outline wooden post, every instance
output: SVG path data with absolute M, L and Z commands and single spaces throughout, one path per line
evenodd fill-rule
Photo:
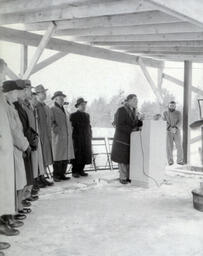
M 191 95 L 192 75 L 192 62 L 190 61 L 184 61 L 184 86 L 183 105 L 183 149 L 184 159 L 185 163 L 189 163 L 190 159 L 190 133 L 189 124 L 190 119 L 191 99 Z
M 6 64 L 3 59 L 0 59 L 0 88 L 2 85 L 2 83 L 5 79 L 6 73 L 5 72 Z
M 26 45 L 22 45 L 21 48 L 21 56 L 20 71 L 20 76 L 22 77 L 25 72 L 27 68 L 28 62 L 28 46 Z

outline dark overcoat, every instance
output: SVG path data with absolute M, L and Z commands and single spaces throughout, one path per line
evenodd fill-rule
M 118 109 L 115 115 L 115 118 L 114 123 L 116 128 L 113 143 L 112 149 L 111 156 L 112 161 L 119 163 L 129 164 L 130 158 L 130 137 L 131 133 L 133 130 L 142 126 L 142 121 L 139 120 L 135 113 L 136 112 L 131 111 L 128 107 L 124 106 Z
M 28 141 L 30 146 L 32 146 L 31 143 L 32 145 L 31 139 L 32 141 L 31 128 L 29 124 L 29 121 L 27 113 L 20 102 L 15 102 L 14 105 L 18 113 L 21 123 L 22 123 L 24 136 L 26 137 Z M 26 154 L 22 155 L 24 156 L 24 161 L 26 173 L 27 183 L 28 187 L 30 185 L 33 185 L 34 181 L 34 178 L 31 159 L 31 154 L 24 153 Z
M 90 164 L 92 161 L 92 149 L 91 145 L 92 133 L 89 114 L 80 111 L 76 111 L 76 112 L 71 114 L 70 119 L 73 129 L 72 138 L 73 136 L 73 141 L 75 156 L 75 160 L 80 164 Z

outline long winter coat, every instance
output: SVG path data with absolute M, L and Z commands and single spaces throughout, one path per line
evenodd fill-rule
M 69 144 L 68 138 L 68 134 L 67 117 L 64 108 L 59 106 L 56 102 L 55 104 L 51 109 L 51 114 L 52 134 L 52 143 L 53 155 L 54 161 L 57 161 L 68 160 L 68 142 Z
M 75 158 L 73 143 L 72 132 L 72 125 L 70 120 L 70 116 L 69 112 L 65 110 L 66 112 L 67 125 L 68 129 L 68 160 L 71 160 Z
M 91 144 L 92 134 L 89 114 L 88 114 L 84 112 L 77 111 L 77 112 L 71 114 L 70 119 L 73 129 L 73 136 L 72 134 L 74 147 L 75 157 L 77 163 L 84 164 L 90 164 L 92 161 L 92 149 Z
M 43 162 L 42 152 L 41 148 L 41 144 L 38 136 L 38 140 L 36 150 L 32 150 L 31 152 L 31 156 L 33 173 L 34 178 L 36 178 L 40 175 L 43 175 L 45 172 Z M 25 110 L 27 114 L 28 118 L 29 126 L 38 134 L 38 129 L 36 113 L 35 109 L 33 108 L 29 102 L 30 101 L 25 100 L 23 103 L 23 107 Z
M 115 119 L 114 122 L 116 127 L 113 144 L 112 149 L 111 157 L 112 161 L 119 163 L 129 164 L 130 158 L 130 137 L 131 133 L 133 130 L 142 126 L 142 121 L 139 120 L 135 113 L 136 112 L 131 111 L 128 106 L 123 106 L 118 109 L 115 115 Z
M 18 102 L 14 102 L 14 105 L 19 115 L 19 117 L 21 121 L 23 127 L 23 131 L 24 135 L 27 139 L 29 143 L 29 144 L 31 148 L 32 142 L 31 130 L 30 128 L 28 116 L 24 108 L 23 107 L 22 103 Z M 34 178 L 32 166 L 31 154 L 26 154 L 28 153 L 24 154 L 24 161 L 26 173 L 27 180 L 27 184 L 28 186 L 33 185 L 34 181 Z
M 16 190 L 22 190 L 27 184 L 26 174 L 24 161 L 23 156 L 23 151 L 24 153 L 27 149 L 29 145 L 29 143 L 23 132 L 23 127 L 18 114 L 13 104 L 9 103 L 7 103 L 8 113 L 9 123 L 10 125 L 14 148 L 14 165 L 16 176 Z
M 14 150 L 11 132 L 8 118 L 6 102 L 3 95 L 0 91 L 0 148 L 0 216 L 5 214 L 9 214 L 13 215 L 15 212 L 15 195 L 16 191 L 15 184 L 14 157 Z
M 48 106 L 44 103 L 38 102 L 38 103 L 36 106 L 38 118 L 38 120 L 39 134 L 41 143 L 43 159 L 44 163 L 44 167 L 46 167 L 50 165 L 52 165 L 53 161 L 52 147 L 51 130 L 51 121 L 50 110 Z

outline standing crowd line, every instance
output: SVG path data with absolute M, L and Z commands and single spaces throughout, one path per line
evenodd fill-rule
M 65 107 L 65 101 L 66 95 L 61 91 L 55 92 L 52 98 L 54 105 L 50 108 L 45 104 L 47 88 L 46 90 L 42 84 L 32 88 L 31 80 L 18 80 L 5 80 L 0 90 L 0 192 L 0 234 L 8 236 L 15 236 L 20 233 L 19 228 L 24 225 L 24 220 L 31 211 L 32 202 L 39 199 L 39 191 L 43 188 L 54 185 L 54 182 L 58 182 L 71 179 L 66 176 L 67 164 L 72 163 L 72 176 L 75 178 L 84 177 L 88 175 L 84 170 L 86 164 L 90 164 L 92 160 L 91 144 L 92 134 L 89 115 L 86 112 L 86 107 L 87 101 L 79 97 L 75 105 L 77 111 L 70 115 Z M 9 243 L 0 242 L 0 256 L 4 255 L 3 250 L 10 247 Z M 47 170 L 52 164 L 53 168 L 53 181 L 48 179 Z

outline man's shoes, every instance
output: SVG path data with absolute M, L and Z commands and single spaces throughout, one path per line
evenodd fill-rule
M 72 176 L 75 178 L 80 178 L 80 174 L 76 173 L 72 173 Z
M 39 196 L 35 196 L 33 195 L 26 200 L 30 202 L 37 201 L 39 198 Z
M 184 165 L 184 162 L 178 162 L 178 165 Z
M 40 181 L 47 186 L 51 186 L 55 184 L 47 179 L 46 179 L 43 175 L 39 177 Z
M 17 228 L 21 227 L 25 224 L 21 221 L 14 221 L 14 222 L 9 224 L 10 227 L 14 229 Z
M 128 178 L 127 181 L 129 183 L 131 183 L 131 179 Z
M 57 177 L 53 177 L 55 183 L 56 182 L 61 182 L 61 179 Z
M 170 166 L 174 164 L 173 162 L 170 162 L 169 165 Z
M 19 210 L 18 213 L 21 214 L 28 214 L 32 212 L 33 211 L 29 208 L 23 208 L 23 210 Z
M 0 242 L 0 250 L 4 250 L 10 248 L 10 244 L 5 242 Z
M 123 184 L 128 184 L 128 182 L 125 178 L 125 181 L 124 179 L 120 179 L 120 183 Z
M 5 225 L 1 225 L 0 228 L 0 234 L 8 236 L 15 236 L 19 235 L 20 232 L 18 230 L 8 227 L 10 226 Z
M 27 201 L 28 200 L 23 200 L 22 203 L 23 206 L 26 207 L 31 207 L 31 202 Z
M 26 219 L 26 215 L 24 214 L 17 214 L 15 215 L 14 216 L 15 221 L 16 220 L 21 220 L 19 221 Z
M 88 175 L 88 173 L 85 173 L 84 171 L 80 173 L 80 176 L 85 177 L 89 176 Z
M 62 180 L 70 180 L 70 177 L 66 177 L 65 175 L 59 178 Z

